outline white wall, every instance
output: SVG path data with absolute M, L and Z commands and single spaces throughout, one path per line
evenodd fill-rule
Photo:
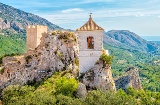
M 99 58 L 102 53 L 102 44 L 103 40 L 102 42 L 103 31 L 79 31 L 78 33 L 79 49 L 79 59 L 80 71 L 78 72 L 83 73 L 87 71 L 93 67 L 97 60 L 99 60 Z M 87 41 L 87 37 L 88 37 L 91 36 L 94 38 L 94 49 L 88 49 L 87 46 L 88 48 Z

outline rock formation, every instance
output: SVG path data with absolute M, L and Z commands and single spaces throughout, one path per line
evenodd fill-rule
M 34 80 L 38 81 L 45 77 L 49 77 L 50 76 L 56 71 L 64 70 L 69 69 L 73 70 L 74 69 L 76 65 L 74 62 L 78 55 L 76 54 L 78 53 L 77 48 L 76 36 L 72 33 L 69 37 L 69 33 L 61 33 L 54 35 L 48 35 L 44 36 L 41 38 L 41 42 L 40 44 L 35 50 L 29 51 L 24 55 L 20 56 L 8 57 L 4 57 L 2 63 L 3 61 L 2 67 L 0 67 L 0 89 L 2 89 L 9 85 L 14 84 L 18 84 L 22 85 L 32 81 Z M 64 35 L 67 34 L 68 36 Z
M 0 18 L 0 29 L 5 29 L 10 28 L 10 22 L 6 21 L 8 20 L 2 20 L 4 19 Z
M 80 83 L 79 83 L 76 96 L 79 98 L 85 98 L 87 94 L 86 86 L 84 84 Z
M 100 60 L 100 61 L 97 62 L 93 68 L 86 72 L 82 78 L 82 84 L 83 82 L 86 86 L 88 90 L 96 89 L 100 89 L 106 91 L 104 90 L 116 91 L 116 89 L 114 81 L 112 77 L 112 74 L 110 65 L 102 63 L 104 62 Z
M 117 89 L 123 88 L 121 89 L 125 90 L 129 87 L 131 87 L 137 90 L 140 89 L 142 89 L 141 83 L 139 75 L 138 69 L 134 67 L 129 67 L 126 72 L 123 76 L 115 80 L 116 88 Z

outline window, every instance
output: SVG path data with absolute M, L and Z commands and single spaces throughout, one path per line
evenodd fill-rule
M 94 38 L 92 37 L 88 37 L 87 39 L 88 49 L 94 49 Z

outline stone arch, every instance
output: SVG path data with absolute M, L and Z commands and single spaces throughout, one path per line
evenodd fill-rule
M 94 37 L 93 36 L 89 36 L 88 38 L 87 36 L 87 48 L 90 49 L 94 49 Z

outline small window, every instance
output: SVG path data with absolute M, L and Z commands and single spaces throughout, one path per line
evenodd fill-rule
M 94 49 L 94 38 L 92 37 L 88 37 L 87 39 L 88 49 Z

